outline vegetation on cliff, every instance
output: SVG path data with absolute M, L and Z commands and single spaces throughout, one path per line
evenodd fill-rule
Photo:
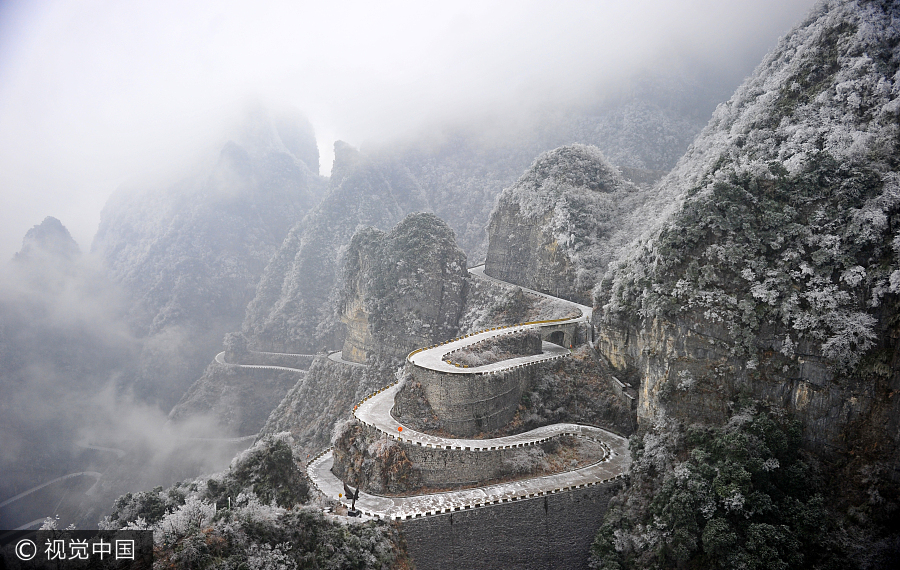
M 619 217 L 638 193 L 637 188 L 623 179 L 619 171 L 606 160 L 597 148 L 583 145 L 568 145 L 542 154 L 515 184 L 501 193 L 488 226 L 490 239 L 486 263 L 487 274 L 527 287 L 587 303 L 598 274 L 604 271 L 615 250 L 609 245 L 611 235 L 621 230 Z
M 608 569 L 703 568 L 787 569 L 792 568 L 844 568 L 846 554 L 828 537 L 838 526 L 825 508 L 820 479 L 800 450 L 800 429 L 798 423 L 780 415 L 750 406 L 733 415 L 727 425 L 721 427 L 695 426 L 685 429 L 673 423 L 663 422 L 631 440 L 632 463 L 630 487 L 612 503 L 592 549 L 594 567 Z
M 641 371 L 639 416 L 648 433 L 633 442 L 632 485 L 611 512 L 595 546 L 595 563 L 602 568 L 699 567 L 791 568 L 894 567 L 900 550 L 896 464 L 900 445 L 897 354 L 900 259 L 897 225 L 900 214 L 900 27 L 900 6 L 895 2 L 843 0 L 820 2 L 804 22 L 787 35 L 729 101 L 718 108 L 709 125 L 655 193 L 672 203 L 610 270 L 595 291 L 595 307 L 601 307 L 604 341 L 611 355 Z M 755 401 L 757 408 L 727 417 L 742 402 Z
M 91 250 L 101 256 L 110 275 L 130 294 L 129 326 L 144 341 L 135 380 L 135 392 L 168 410 L 200 375 L 226 332 L 237 329 L 267 262 L 294 223 L 319 201 L 324 186 L 318 175 L 318 155 L 311 126 L 302 119 L 276 117 L 260 108 L 248 113 L 216 156 L 195 161 L 186 175 L 163 170 L 163 180 L 138 180 L 122 186 L 111 196 L 103 210 Z
M 574 349 L 570 358 L 563 359 L 552 368 L 538 373 L 534 381 L 523 394 L 514 418 L 503 432 L 503 434 L 530 430 L 540 426 L 558 423 L 575 423 L 599 426 L 624 435 L 631 434 L 635 428 L 634 415 L 630 400 L 613 392 L 612 373 L 604 363 L 598 362 L 591 346 L 583 345 Z
M 350 330 L 347 338 L 370 338 L 371 346 L 356 346 L 362 353 L 401 358 L 416 348 L 453 338 L 457 333 L 468 287 L 467 263 L 465 253 L 457 247 L 453 232 L 446 223 L 433 214 L 417 213 L 408 216 L 387 234 L 371 227 L 354 234 L 347 251 L 339 311 L 350 329 L 366 328 L 366 332 Z
M 156 564 L 175 567 L 208 569 L 269 568 L 396 568 L 407 564 L 396 528 L 383 523 L 348 524 L 331 520 L 322 514 L 321 505 L 313 508 L 309 494 L 310 486 L 300 458 L 292 448 L 292 440 L 286 433 L 265 438 L 235 458 L 227 471 L 210 477 L 177 484 L 164 491 L 160 486 L 151 491 L 124 495 L 115 502 L 113 514 L 101 522 L 101 528 L 151 529 L 154 534 Z
M 336 345 L 331 296 L 339 283 L 346 249 L 352 237 L 360 228 L 371 227 L 387 230 L 399 222 L 410 212 L 428 210 L 427 202 L 417 182 L 404 170 L 391 163 L 379 163 L 339 140 L 335 145 L 335 160 L 325 197 L 309 214 L 295 224 L 268 263 L 252 300 L 248 305 L 242 329 L 248 338 L 252 348 L 280 352 L 313 353 L 322 348 L 332 348 Z M 323 321 L 331 326 L 318 327 Z
M 270 414 L 260 434 L 269 435 L 287 431 L 294 437 L 297 447 L 307 454 L 314 455 L 329 446 L 334 425 L 342 418 L 364 397 L 393 381 L 396 365 L 392 362 L 376 358 L 372 366 L 365 367 L 349 365 L 331 360 L 323 354 L 315 359 L 306 375 L 299 380 Z
M 852 370 L 880 336 L 879 316 L 892 312 L 900 276 L 900 253 L 894 239 L 894 218 L 900 211 L 898 124 L 900 89 L 895 81 L 900 59 L 897 5 L 874 2 L 824 2 L 772 52 L 727 104 L 721 106 L 704 132 L 665 183 L 681 188 L 684 204 L 608 275 L 596 297 L 607 318 L 674 318 L 690 312 L 727 329 L 733 341 L 733 352 L 753 368 L 757 361 L 758 339 L 765 330 L 775 349 L 789 358 L 800 352 L 820 353 L 839 371 Z
M 371 227 L 356 232 L 349 247 L 340 296 L 334 295 L 329 305 L 330 321 L 321 326 L 335 328 L 338 315 L 348 311 L 352 317 L 361 312 L 361 318 L 348 319 L 348 338 L 374 338 L 372 344 L 360 347 L 369 355 L 368 366 L 351 366 L 318 356 L 304 375 L 271 413 L 261 433 L 291 432 L 304 452 L 314 454 L 329 445 L 333 427 L 358 401 L 375 390 L 393 382 L 397 367 L 411 350 L 453 337 L 456 333 L 467 287 L 465 254 L 456 247 L 452 231 L 435 215 L 420 213 L 410 215 L 387 234 Z

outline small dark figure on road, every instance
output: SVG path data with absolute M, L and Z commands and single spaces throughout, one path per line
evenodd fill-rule
M 351 500 L 351 507 L 348 512 L 348 516 L 358 516 L 361 514 L 355 510 L 355 502 L 359 496 L 359 487 L 355 491 L 344 482 L 343 484 L 345 493 L 347 498 Z

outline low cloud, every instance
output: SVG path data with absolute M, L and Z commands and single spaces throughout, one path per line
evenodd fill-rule
M 483 2 L 421 3 L 399 2 L 268 2 L 249 4 L 237 2 L 3 3 L 0 10 L 0 180 L 5 210 L 0 221 L 0 258 L 9 258 L 25 230 L 46 215 L 58 216 L 86 248 L 97 228 L 100 209 L 111 192 L 127 179 L 151 175 L 215 140 L 247 96 L 292 106 L 308 116 L 319 134 L 323 171 L 330 170 L 332 141 L 340 138 L 354 145 L 397 137 L 431 123 L 515 111 L 520 118 L 531 115 L 535 108 L 591 101 L 621 83 L 634 69 L 665 68 L 680 62 L 734 76 L 734 86 L 811 6 L 813 0 L 766 0 L 669 2 L 646 0 L 639 2 Z
M 107 279 L 91 256 L 55 257 L 33 250 L 28 258 L 8 263 L 0 281 L 0 417 L 0 502 L 47 481 L 72 472 L 95 471 L 103 474 L 91 497 L 83 497 L 81 503 L 63 502 L 65 487 L 53 488 L 24 497 L 0 510 L 0 528 L 11 528 L 58 510 L 70 522 L 90 526 L 98 521 L 79 519 L 77 513 L 91 518 L 111 509 L 113 499 L 128 491 L 163 484 L 224 468 L 237 449 L 252 442 L 226 442 L 229 435 L 211 418 L 197 417 L 177 425 L 169 423 L 166 411 L 136 395 L 130 383 L 142 342 L 131 335 L 123 318 L 126 306 L 121 290 Z

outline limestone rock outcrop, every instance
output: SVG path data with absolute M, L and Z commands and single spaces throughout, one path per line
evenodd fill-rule
M 340 280 L 345 252 L 352 237 L 358 229 L 369 226 L 384 230 L 390 229 L 410 212 L 428 210 L 422 190 L 408 173 L 383 164 L 377 164 L 345 143 L 338 141 L 335 145 L 335 159 L 327 194 L 315 209 L 293 227 L 270 260 L 260 281 L 253 299 L 248 306 L 242 328 L 252 348 L 277 352 L 300 353 L 315 353 L 319 348 L 340 348 L 339 323 L 335 322 L 330 296 Z
M 617 169 L 608 162 L 596 148 L 583 145 L 570 145 L 542 154 L 516 183 L 503 191 L 491 216 L 488 228 L 489 242 L 485 268 L 487 274 L 509 282 L 564 298 L 588 304 L 597 275 L 603 271 L 611 258 L 610 235 L 617 231 L 618 215 L 623 205 L 638 190 L 623 178 Z
M 453 338 L 456 334 L 466 298 L 467 282 L 466 255 L 457 247 L 452 230 L 434 214 L 419 213 L 408 216 L 387 234 L 371 227 L 355 234 L 347 251 L 339 313 L 347 331 L 343 347 L 343 358 L 364 363 L 367 357 L 376 355 L 396 359 L 405 357 L 411 350 Z
M 290 429 L 304 445 L 311 440 L 324 445 L 330 435 L 330 427 L 364 389 L 388 383 L 395 365 L 413 349 L 455 336 L 466 297 L 467 286 L 465 254 L 456 246 L 451 229 L 434 215 L 420 213 L 409 216 L 388 233 L 369 228 L 358 231 L 348 248 L 343 280 L 325 300 L 322 309 L 314 315 L 291 315 L 312 325 L 315 315 L 328 315 L 325 326 L 339 327 L 334 315 L 343 315 L 347 331 L 344 358 L 352 362 L 378 361 L 375 369 L 368 371 L 325 359 L 312 367 L 305 377 L 290 372 L 254 371 L 212 362 L 169 415 L 175 421 L 195 415 L 213 414 L 222 426 L 241 435 L 250 435 L 265 424 L 265 434 Z M 286 354 L 259 354 L 250 349 L 252 342 L 241 333 L 228 333 L 225 340 L 225 361 L 232 364 L 260 364 L 306 368 L 309 361 Z M 313 416 L 320 425 L 306 425 Z
M 50 258 L 63 262 L 71 261 L 80 254 L 80 249 L 69 232 L 57 218 L 48 216 L 41 223 L 28 230 L 23 240 L 22 249 L 15 254 L 14 258 L 17 262 L 24 263 L 31 261 L 40 261 Z

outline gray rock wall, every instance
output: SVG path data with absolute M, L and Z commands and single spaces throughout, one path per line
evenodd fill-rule
M 588 567 L 589 548 L 606 512 L 609 500 L 620 489 L 621 481 L 552 495 L 484 508 L 469 510 L 403 522 L 400 529 L 417 570 L 448 570 L 462 568 L 469 570 L 494 569 L 549 570 L 575 570 Z
M 308 355 L 288 354 L 272 353 L 249 351 L 246 359 L 238 362 L 242 364 L 277 366 L 301 369 L 305 370 L 309 368 L 316 355 Z M 226 361 L 231 362 L 226 356 Z
M 542 154 L 516 183 L 502 192 L 491 215 L 488 227 L 489 241 L 484 270 L 489 275 L 512 283 L 585 304 L 591 302 L 591 290 L 611 259 L 611 237 L 626 226 L 621 219 L 626 211 L 622 205 L 636 194 L 636 188 L 622 178 L 618 170 L 607 161 L 596 147 L 570 144 Z
M 433 344 L 456 336 L 468 285 L 465 253 L 457 247 L 452 230 L 441 220 L 432 214 L 418 213 L 408 216 L 388 233 L 372 228 L 362 229 L 353 236 L 346 255 L 339 309 L 340 319 L 346 328 L 343 356 L 347 360 L 362 362 L 372 355 L 400 359 L 416 348 Z
M 789 359 L 767 346 L 764 338 L 760 339 L 760 358 L 756 369 L 748 369 L 742 361 L 731 356 L 728 352 L 732 342 L 725 331 L 706 322 L 686 319 L 675 323 L 659 319 L 638 330 L 622 323 L 603 325 L 598 336 L 598 350 L 613 367 L 621 371 L 636 371 L 640 378 L 637 409 L 638 421 L 649 425 L 657 416 L 664 415 L 691 423 L 701 421 L 717 424 L 727 421 L 730 407 L 740 394 L 789 411 L 802 423 L 804 444 L 812 449 L 825 453 L 867 443 L 874 437 L 885 435 L 896 438 L 897 412 L 879 396 L 880 385 L 857 377 L 832 380 L 822 359 L 809 344 L 799 347 L 797 358 Z M 890 389 L 900 388 L 900 381 L 895 380 Z M 874 425 L 880 426 L 877 431 L 870 428 Z
M 528 220 L 521 215 L 518 205 L 514 204 L 504 205 L 496 210 L 491 219 L 488 233 L 490 237 L 486 261 L 486 273 L 518 285 L 566 297 L 576 296 L 581 302 L 587 299 L 586 295 L 571 291 L 575 278 L 575 267 L 553 236 L 545 235 L 544 229 L 550 222 L 553 216 L 552 210 L 536 220 Z
M 483 485 L 490 481 L 514 475 L 523 476 L 537 467 L 544 455 L 541 444 L 522 447 L 487 451 L 478 451 L 435 448 L 390 440 L 375 428 L 359 423 L 357 432 L 340 437 L 335 443 L 333 473 L 341 479 L 360 486 L 364 491 L 375 494 L 396 493 L 411 494 L 424 487 L 444 489 Z
M 213 417 L 222 432 L 219 437 L 252 435 L 258 433 L 265 424 L 271 412 L 303 376 L 302 372 L 283 370 L 245 368 L 228 364 L 220 364 L 214 360 L 169 414 L 169 418 L 174 421 L 187 421 L 193 418 L 208 416 Z
M 385 384 L 390 375 L 385 378 L 385 371 L 374 368 L 357 367 L 335 362 L 322 355 L 314 360 L 308 372 L 300 378 L 270 414 L 259 436 L 289 430 L 304 453 L 314 454 L 329 446 L 334 425 L 341 418 L 346 418 L 356 402 Z
M 531 384 L 536 368 L 546 364 L 538 364 L 493 374 L 470 375 L 444 374 L 407 364 L 408 370 L 423 389 L 432 409 L 447 431 L 456 436 L 465 437 L 497 429 L 507 424 L 513 417 L 523 392 Z M 402 418 L 406 400 L 405 388 L 397 394 L 395 412 Z

